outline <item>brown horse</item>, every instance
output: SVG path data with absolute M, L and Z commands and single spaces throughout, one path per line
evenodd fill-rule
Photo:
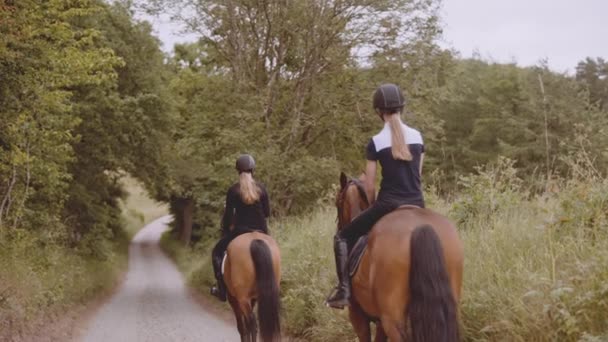
M 461 292 L 463 265 L 463 247 L 454 225 L 443 216 L 429 209 L 407 206 L 386 215 L 376 223 L 369 235 L 368 246 L 352 279 L 352 292 L 349 316 L 359 341 L 371 341 L 370 322 L 376 322 L 377 327 L 375 341 L 389 341 L 440 342 L 459 341 L 458 304 Z M 369 205 L 362 180 L 348 178 L 341 174 L 341 189 L 338 194 L 336 204 L 338 211 L 338 230 L 343 227 Z
M 273 238 L 268 235 L 257 232 L 243 234 L 234 239 L 228 246 L 224 270 L 224 280 L 226 285 L 228 300 L 234 312 L 242 342 L 256 342 L 258 330 L 254 309 L 256 301 L 258 305 L 258 313 L 260 337 L 263 342 L 269 342 L 280 341 L 280 304 L 279 293 L 280 271 L 280 255 L 278 247 Z

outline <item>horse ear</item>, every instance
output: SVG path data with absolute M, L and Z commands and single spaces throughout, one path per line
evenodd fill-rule
M 348 181 L 346 174 L 343 172 L 341 172 L 340 177 L 340 181 L 341 189 L 344 189 Z

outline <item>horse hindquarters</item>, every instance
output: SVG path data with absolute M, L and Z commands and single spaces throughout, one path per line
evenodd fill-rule
M 263 342 L 270 342 L 280 340 L 280 319 L 279 315 L 280 311 L 279 291 L 273 266 L 272 254 L 267 244 L 263 240 L 258 239 L 251 241 L 250 251 L 253 262 L 254 263 L 258 304 L 258 315 L 260 335 Z
M 443 250 L 438 236 L 431 226 L 425 225 L 416 228 L 412 233 L 410 241 L 410 270 L 409 279 L 410 297 L 407 311 L 411 327 L 412 342 L 442 341 L 451 342 L 459 341 L 459 332 L 456 303 L 447 272 Z

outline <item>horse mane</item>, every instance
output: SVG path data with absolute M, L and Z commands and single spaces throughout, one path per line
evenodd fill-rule
M 364 185 L 362 181 L 358 179 L 352 178 L 351 181 L 356 186 L 360 196 L 364 199 L 365 203 L 369 206 L 370 205 L 366 190 Z

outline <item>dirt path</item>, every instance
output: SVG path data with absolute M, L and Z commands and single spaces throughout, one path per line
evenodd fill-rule
M 122 341 L 129 342 L 160 341 L 164 342 L 177 341 L 240 341 L 236 327 L 217 317 L 200 306 L 190 295 L 182 276 L 171 261 L 165 256 L 158 245 L 161 234 L 166 230 L 170 217 L 163 217 L 144 227 L 135 237 L 130 248 L 129 270 L 124 283 L 108 303 L 101 308 L 88 325 L 81 341 L 90 342 Z

